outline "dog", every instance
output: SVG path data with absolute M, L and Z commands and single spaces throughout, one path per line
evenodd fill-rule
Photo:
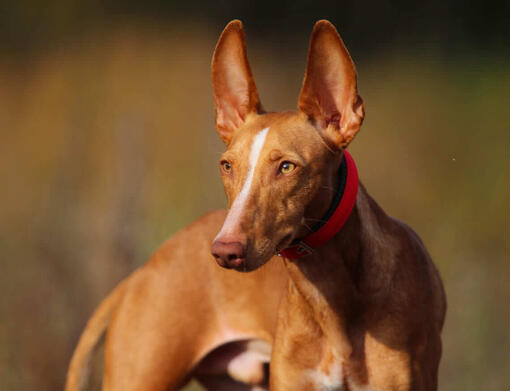
M 94 312 L 80 338 L 67 372 L 66 391 L 77 391 L 85 386 L 90 355 L 106 330 L 103 390 L 178 390 L 194 377 L 208 390 L 437 390 L 437 372 L 441 351 L 440 332 L 444 321 L 446 302 L 440 277 L 418 236 L 405 225 L 387 216 L 359 183 L 354 160 L 345 149 L 360 128 L 364 115 L 364 104 L 357 92 L 356 72 L 351 59 L 335 28 L 327 21 L 318 21 L 312 33 L 307 68 L 297 111 L 269 113 L 262 109 L 247 57 L 245 34 L 240 20 L 228 23 L 216 46 L 211 65 L 218 134 L 228 147 L 219 164 L 230 210 L 210 212 L 169 239 L 146 264 L 118 285 Z
M 270 390 L 436 390 L 441 347 L 440 333 L 444 322 L 446 304 L 444 291 L 439 274 L 419 237 L 406 225 L 384 213 L 359 182 L 354 159 L 345 149 L 360 129 L 364 116 L 364 103 L 357 91 L 357 74 L 352 60 L 336 29 L 330 22 L 323 20 L 316 23 L 312 33 L 305 76 L 298 103 L 299 111 L 268 113 L 263 111 L 248 62 L 242 25 L 237 21 L 229 24 L 220 39 L 212 63 L 217 130 L 228 147 L 221 160 L 222 179 L 230 204 L 228 215 L 211 248 L 219 265 L 241 271 L 256 270 L 278 252 L 290 276 L 278 313 L 278 320 L 271 358 Z

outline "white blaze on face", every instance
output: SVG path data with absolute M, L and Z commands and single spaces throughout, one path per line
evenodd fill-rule
M 233 233 L 242 216 L 245 205 L 248 198 L 254 175 L 254 173 L 259 157 L 264 145 L 269 128 L 269 127 L 258 132 L 253 139 L 250 150 L 249 161 L 250 167 L 246 178 L 241 190 L 233 202 L 223 226 L 216 238 Z

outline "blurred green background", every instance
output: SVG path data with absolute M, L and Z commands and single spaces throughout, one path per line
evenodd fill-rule
M 510 390 L 510 317 L 509 310 L 510 288 L 510 171 L 510 6 L 509 2 L 430 1 L 419 3 L 403 1 L 354 2 L 338 1 L 178 1 L 58 1 L 18 0 L 0 4 L 0 256 L 0 390 L 61 390 L 68 362 L 79 334 L 93 309 L 118 281 L 146 260 L 168 236 L 208 210 L 226 206 L 216 162 L 223 148 L 215 133 L 209 65 L 215 42 L 224 25 L 232 18 L 242 18 L 247 30 L 249 55 L 264 106 L 271 110 L 295 108 L 304 70 L 309 34 L 315 20 L 326 17 L 336 24 L 358 66 L 360 92 L 366 103 L 366 122 L 350 148 L 358 163 L 362 182 L 387 212 L 409 223 L 424 239 L 444 278 L 449 305 L 444 333 L 444 351 L 440 372 L 440 390 Z

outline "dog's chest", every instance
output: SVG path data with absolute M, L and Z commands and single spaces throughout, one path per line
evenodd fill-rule
M 343 389 L 344 382 L 342 365 L 339 363 L 333 363 L 326 368 L 319 368 L 307 371 L 307 378 L 306 380 L 312 384 L 314 390 L 327 391 L 339 391 Z
M 360 385 L 353 379 L 348 377 L 344 369 L 344 364 L 342 360 L 336 359 L 327 359 L 322 361 L 319 367 L 305 371 L 306 377 L 306 382 L 310 386 L 306 388 L 316 391 L 375 391 L 367 385 Z
M 310 368 L 303 373 L 305 377 L 304 381 L 309 384 L 311 389 L 319 391 L 339 391 L 344 389 L 345 378 L 344 367 L 344 363 L 334 351 L 328 350 L 319 362 L 316 368 Z

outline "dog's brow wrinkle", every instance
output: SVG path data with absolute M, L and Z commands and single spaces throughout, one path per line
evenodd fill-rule
M 275 161 L 280 159 L 281 157 L 282 159 L 283 154 L 280 150 L 274 149 L 276 150 L 272 150 L 269 155 L 270 159 L 270 160 Z

